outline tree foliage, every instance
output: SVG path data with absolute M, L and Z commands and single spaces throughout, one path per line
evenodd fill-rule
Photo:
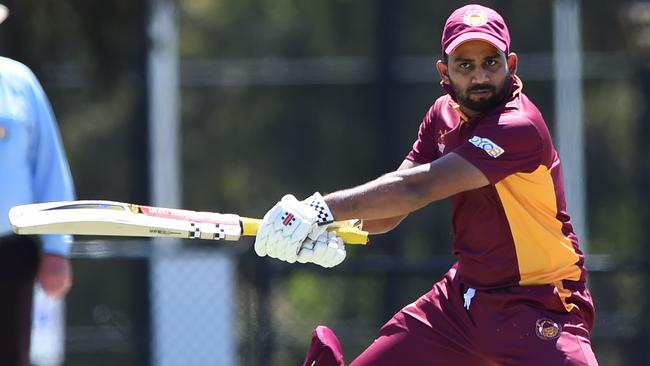
M 188 208 L 260 216 L 287 191 L 303 197 L 316 190 L 325 192 L 361 183 L 395 168 L 409 150 L 426 109 L 441 92 L 433 66 L 440 52 L 440 34 L 447 14 L 465 1 L 275 0 L 176 0 L 181 70 L 181 128 L 183 205 Z M 11 16 L 0 28 L 1 52 L 31 66 L 45 85 L 58 118 L 80 198 L 101 198 L 148 203 L 148 178 L 146 66 L 148 1 L 16 0 L 3 2 L 11 9 Z M 582 1 L 582 27 L 586 69 L 595 70 L 585 81 L 589 233 L 590 253 L 636 256 L 643 252 L 642 243 L 648 240 L 642 215 L 649 193 L 638 188 L 638 162 L 644 155 L 636 135 L 645 98 L 632 76 L 638 70 L 633 61 L 620 64 L 611 60 L 628 60 L 624 31 L 617 13 L 624 1 Z M 352 348 L 356 353 L 375 335 L 371 329 L 355 333 L 345 322 L 378 328 L 397 303 L 405 304 L 429 287 L 435 276 L 415 276 L 391 282 L 392 273 L 350 281 L 336 281 L 327 294 L 315 289 L 331 285 L 304 266 L 280 278 L 282 285 L 275 294 L 277 330 L 282 333 L 275 358 L 276 364 L 296 364 L 307 345 L 309 326 L 323 321 L 337 324 L 346 341 L 362 337 Z M 425 261 L 450 255 L 449 204 L 437 203 L 407 218 L 396 235 L 375 238 L 370 248 L 349 248 L 348 271 L 363 258 L 397 258 L 404 263 Z M 547 0 L 521 1 L 482 1 L 501 10 L 511 29 L 513 49 L 524 65 L 537 54 L 552 57 L 552 2 Z M 536 102 L 555 132 L 552 76 L 528 80 L 524 72 L 525 92 Z M 305 64 L 291 63 L 293 70 L 273 69 L 298 78 L 264 76 L 265 60 L 315 61 L 322 68 L 302 69 Z M 246 65 L 253 78 L 248 82 L 229 84 L 208 70 L 231 77 L 242 69 L 227 69 L 227 65 Z M 199 62 L 213 66 L 199 75 L 217 82 L 187 83 L 189 70 L 183 66 Z M 241 299 L 255 301 L 253 279 L 242 273 Z M 349 68 L 344 79 L 329 79 L 322 62 Z M 249 253 L 241 258 L 243 267 L 260 261 Z M 81 267 L 78 282 L 95 268 Z M 430 58 L 428 65 L 404 60 Z M 390 25 L 390 40 L 379 36 Z M 301 314 L 305 320 L 291 321 L 291 314 Z M 402 75 L 430 75 L 410 80 Z M 378 284 L 399 287 L 391 292 Z M 332 302 L 339 292 L 347 298 Z M 384 5 L 395 13 L 381 13 Z M 110 288 L 119 297 L 120 287 Z M 597 64 L 595 58 L 610 63 Z

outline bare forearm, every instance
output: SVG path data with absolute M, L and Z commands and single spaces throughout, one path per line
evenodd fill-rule
M 489 182 L 483 173 L 462 157 L 454 153 L 450 153 L 432 163 L 419 165 L 405 161 L 399 169 L 360 186 L 335 192 L 325 196 L 325 200 L 336 220 L 357 219 L 370 220 L 391 218 L 404 216 L 427 205 L 431 202 L 449 197 L 457 193 L 486 186 Z
M 363 230 L 367 231 L 372 234 L 382 234 L 390 231 L 399 225 L 403 220 L 407 216 L 400 216 L 391 218 L 368 220 L 364 220 L 363 225 Z
M 325 196 L 325 200 L 337 220 L 341 220 L 357 218 L 367 220 L 383 219 L 404 216 L 424 206 L 430 202 L 423 180 L 417 178 L 418 172 L 414 169 L 397 171 L 387 174 L 367 183 L 356 187 L 335 192 Z

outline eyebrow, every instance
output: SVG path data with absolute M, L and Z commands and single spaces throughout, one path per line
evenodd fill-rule
M 453 61 L 456 62 L 472 62 L 475 60 L 466 58 L 460 57 L 457 58 Z M 493 54 L 493 55 L 485 57 L 483 60 L 498 58 L 500 57 L 500 54 L 498 53 Z

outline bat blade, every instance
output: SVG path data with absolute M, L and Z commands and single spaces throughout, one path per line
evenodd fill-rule
M 10 209 L 9 218 L 14 232 L 18 234 L 60 234 L 116 236 L 188 238 L 193 239 L 238 240 L 242 231 L 238 215 L 205 213 L 193 211 L 144 206 L 113 201 L 93 200 L 81 200 L 33 204 L 17 206 Z
M 244 217 L 234 214 L 225 214 L 148 206 L 105 200 L 80 200 L 74 201 L 50 202 L 15 206 L 10 209 L 9 218 L 14 232 L 21 235 L 38 234 L 60 234 L 141 237 L 164 237 L 237 241 L 243 235 L 252 237 L 256 234 L 260 220 Z M 367 244 L 367 233 L 355 228 L 346 227 L 333 229 L 349 244 Z

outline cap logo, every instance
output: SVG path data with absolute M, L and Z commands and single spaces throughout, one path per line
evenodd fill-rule
M 470 26 L 482 26 L 488 22 L 488 18 L 486 12 L 481 9 L 471 9 L 473 10 L 468 10 L 465 14 L 463 19 L 464 23 Z

